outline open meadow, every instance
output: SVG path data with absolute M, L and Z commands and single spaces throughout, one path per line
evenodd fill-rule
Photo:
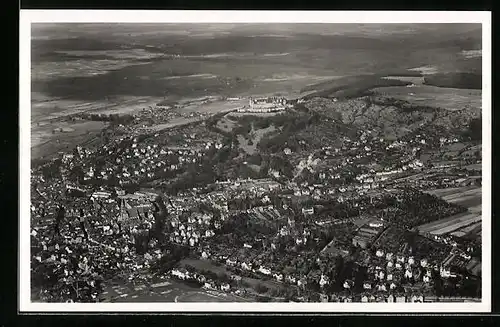
M 374 92 L 378 95 L 406 101 L 414 105 L 428 106 L 433 107 L 438 107 L 451 110 L 457 110 L 469 107 L 481 110 L 481 90 L 466 89 L 448 88 L 439 87 L 424 85 L 417 85 L 413 87 L 399 86 L 382 87 L 373 89 Z
M 51 155 L 60 151 L 65 151 L 70 150 L 79 145 L 89 145 L 94 139 L 99 137 L 101 130 L 108 126 L 109 123 L 97 121 L 82 121 L 72 122 L 60 121 L 56 123 L 48 123 L 44 122 L 39 125 L 32 126 L 31 133 L 31 158 L 34 159 Z
M 427 192 L 439 197 L 448 202 L 464 206 L 469 210 L 467 212 L 448 217 L 426 224 L 418 226 L 417 229 L 422 233 L 428 233 L 434 235 L 441 235 L 450 234 L 458 237 L 471 236 L 475 236 L 480 237 L 481 233 L 481 222 L 482 218 L 481 213 L 481 188 L 477 187 L 467 187 L 463 188 L 457 188 L 439 189 Z

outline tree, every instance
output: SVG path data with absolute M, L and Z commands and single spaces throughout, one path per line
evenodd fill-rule
M 64 220 L 65 216 L 65 210 L 64 206 L 60 205 L 59 204 L 57 211 L 55 222 L 55 231 L 56 235 L 59 235 L 60 233 L 60 225 L 63 220 Z
M 254 289 L 260 294 L 266 293 L 269 289 L 269 288 L 264 285 L 260 283 L 259 283 L 255 285 Z
M 318 293 L 314 292 L 310 294 L 309 298 L 309 302 L 320 302 L 321 298 L 320 300 L 320 295 Z
M 77 165 L 72 168 L 69 173 L 69 179 L 74 182 L 82 183 L 84 178 L 84 173 L 82 168 L 80 167 L 82 166 Z
M 434 279 L 434 286 L 433 284 L 435 294 L 438 296 L 438 297 L 443 295 L 444 289 L 444 283 L 440 275 L 438 274 L 437 274 Z
M 154 236 L 158 241 L 160 245 L 163 244 L 164 239 L 163 235 L 163 231 L 165 227 L 166 223 L 166 219 L 168 214 L 168 211 L 161 196 L 157 196 L 153 202 L 154 207 L 154 211 L 153 215 L 155 220 L 154 225 Z
M 354 286 L 354 290 L 357 292 L 362 292 L 363 288 L 363 284 L 364 282 L 367 278 L 367 268 L 365 267 L 360 266 L 357 271 L 355 275 Z

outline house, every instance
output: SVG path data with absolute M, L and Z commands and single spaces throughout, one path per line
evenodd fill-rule
M 260 267 L 259 267 L 258 271 L 263 274 L 267 275 L 271 275 L 271 273 L 270 269 L 266 268 L 262 266 Z
M 241 281 L 242 279 L 242 277 L 237 275 L 232 275 L 231 274 L 230 279 L 236 281 Z
M 242 262 L 241 265 L 242 268 L 246 270 L 250 270 L 252 269 L 252 265 L 245 262 Z
M 203 288 L 208 289 L 214 289 L 214 285 L 213 287 L 212 283 L 208 282 L 204 282 L 206 283 L 203 285 Z
M 326 276 L 322 274 L 321 277 L 320 281 L 319 282 L 320 287 L 323 287 L 329 283 L 328 277 L 326 277 Z
M 395 299 L 394 295 L 389 295 L 387 298 L 387 302 L 390 303 L 396 302 L 395 301 Z
M 206 277 L 202 275 L 198 275 L 196 278 L 197 281 L 203 284 L 207 281 L 207 278 Z
M 310 208 L 302 208 L 302 214 L 306 215 L 310 215 L 314 214 L 314 208 L 312 207 Z
M 368 290 L 372 288 L 372 285 L 369 283 L 365 282 L 363 285 L 363 288 L 367 290 Z
M 366 303 L 368 302 L 368 297 L 365 295 L 361 297 L 361 302 Z
M 346 280 L 343 285 L 344 288 L 346 289 L 350 289 L 351 287 L 352 281 L 348 280 Z
M 410 300 L 413 303 L 423 303 L 423 297 L 422 295 L 418 296 L 417 295 L 413 295 Z
M 405 303 L 406 301 L 406 297 L 404 296 L 397 296 L 395 300 L 397 300 L 394 302 L 399 303 Z
M 448 268 L 441 267 L 440 269 L 440 273 L 441 277 L 445 278 L 456 277 L 456 274 L 455 274 Z
M 233 266 L 235 266 L 237 263 L 237 261 L 233 259 L 228 258 L 226 261 L 226 265 Z
M 171 271 L 171 275 L 184 280 L 186 277 L 185 273 L 182 272 L 176 269 L 175 269 Z
M 226 283 L 226 284 L 221 285 L 221 289 L 222 291 L 226 291 L 226 292 L 230 290 L 230 285 Z
M 281 274 L 273 274 L 273 277 L 279 282 L 281 282 L 283 279 L 283 275 Z

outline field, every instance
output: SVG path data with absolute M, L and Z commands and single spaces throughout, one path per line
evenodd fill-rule
M 104 291 L 101 295 L 101 299 L 105 302 L 243 302 L 249 300 L 236 295 L 210 290 L 205 290 L 176 280 L 154 277 L 157 281 L 150 281 L 146 283 L 141 282 L 137 283 L 119 281 L 108 283 L 104 286 Z
M 475 89 L 482 90 L 482 73 L 480 72 L 475 73 L 467 72 L 448 72 L 446 73 L 441 73 L 425 76 L 424 80 L 424 84 L 436 86 L 441 87 L 458 88 L 465 89 Z
M 460 187 L 462 188 L 457 188 L 439 189 L 426 192 L 432 194 L 441 198 L 446 201 L 467 207 L 471 211 L 477 211 L 478 208 L 480 208 L 482 202 L 481 199 L 481 188 L 477 187 Z
M 429 233 L 435 235 L 441 235 L 450 233 L 461 228 L 481 221 L 481 215 L 476 213 L 464 213 L 449 217 L 427 224 L 416 227 L 422 233 Z
M 157 132 L 162 130 L 180 126 L 185 125 L 199 121 L 200 121 L 204 118 L 196 117 L 177 117 L 170 120 L 166 123 L 158 124 L 148 127 L 146 129 L 152 132 Z
M 252 126 L 252 129 L 248 136 L 249 136 L 249 139 L 248 139 L 241 135 L 238 135 L 237 138 L 239 143 L 239 147 L 249 154 L 251 155 L 255 153 L 258 144 L 264 135 L 271 132 L 275 131 L 275 127 L 274 126 L 270 126 L 268 127 L 263 129 L 259 129 L 255 130 Z M 251 144 L 250 142 L 251 139 Z
M 386 76 L 381 78 L 385 79 L 389 79 L 398 80 L 406 82 L 409 82 L 416 85 L 420 85 L 423 84 L 423 76 Z
M 481 222 L 478 222 L 466 227 L 452 233 L 451 234 L 451 235 L 459 237 L 462 237 L 471 234 L 478 234 L 480 235 L 482 229 Z
M 461 237 L 469 235 L 480 235 L 481 229 L 481 188 L 475 187 L 466 187 L 464 188 L 459 188 L 439 189 L 427 192 L 441 198 L 446 201 L 464 206 L 468 208 L 468 212 L 459 214 L 416 227 L 422 233 L 428 233 L 436 235 L 451 234 L 455 236 Z
M 442 196 L 443 200 L 457 204 L 462 205 L 469 208 L 474 207 L 481 204 L 481 188 L 474 188 L 470 189 L 463 190 L 462 188 L 459 192 Z
M 277 115 L 283 113 L 278 111 L 276 112 L 261 113 L 259 112 L 232 112 L 228 114 L 228 116 L 233 117 L 243 117 L 248 116 L 267 117 L 271 117 L 275 115 Z
M 430 65 L 425 66 L 417 67 L 409 69 L 411 71 L 419 72 L 423 75 L 425 75 L 434 74 L 438 72 L 438 68 L 434 66 Z
M 480 45 L 480 27 L 458 26 L 432 36 L 434 46 L 429 46 L 429 32 L 437 27 L 418 27 L 419 32 L 407 34 L 389 26 L 377 27 L 378 32 L 374 34 L 369 27 L 360 28 L 354 24 L 334 27 L 349 32 L 341 35 L 337 32 L 324 34 L 325 24 L 288 25 L 284 24 L 262 25 L 249 24 L 220 26 L 192 24 L 147 25 L 101 24 L 51 24 L 34 24 L 32 31 L 32 91 L 54 101 L 107 102 L 121 102 L 125 97 L 140 98 L 168 98 L 175 101 L 187 97 L 214 95 L 263 95 L 279 93 L 290 96 L 299 94 L 301 89 L 324 80 L 330 80 L 357 74 L 361 71 L 371 74 L 377 73 L 383 76 L 411 76 L 406 69 L 433 65 L 437 73 L 451 66 L 466 71 L 478 66 L 478 61 L 464 60 L 462 51 L 475 51 Z M 401 40 L 419 50 L 408 53 L 405 47 L 401 47 Z M 193 29 L 205 31 L 192 34 Z M 61 102 L 59 108 L 68 107 Z M 303 34 L 306 29 L 312 34 Z M 459 30 L 464 33 L 457 36 Z
M 308 86 L 302 89 L 301 92 L 308 92 L 315 91 L 315 92 L 307 95 L 308 98 L 317 97 L 355 98 L 363 95 L 373 89 L 378 87 L 403 86 L 410 84 L 411 82 L 404 81 L 399 79 L 391 79 L 383 78 L 375 73 L 370 75 L 359 75 L 347 76 L 331 80 Z
M 82 101 L 70 99 L 62 97 L 47 98 L 40 93 L 34 92 L 32 95 L 32 99 L 31 113 L 32 123 L 44 122 L 83 112 L 94 111 L 98 113 L 103 113 L 107 114 L 112 113 L 133 113 L 149 106 L 153 106 L 164 98 L 157 97 L 125 96 L 105 98 L 91 101 Z
M 227 133 L 229 133 L 232 131 L 234 127 L 239 126 L 233 120 L 229 119 L 225 116 L 223 117 L 217 121 L 216 127 L 221 130 Z
M 98 136 L 101 130 L 107 126 L 108 123 L 96 121 L 85 121 L 83 122 L 70 123 L 68 122 L 60 122 L 56 124 L 42 123 L 39 125 L 32 126 L 31 135 L 31 155 L 32 159 L 53 154 L 59 151 L 71 149 L 77 145 L 86 144 Z
M 414 87 L 397 86 L 376 88 L 372 89 L 376 94 L 388 97 L 406 101 L 412 104 L 417 105 L 434 107 L 438 107 L 451 110 L 456 110 L 471 107 L 477 109 L 481 109 L 481 90 L 447 88 L 422 85 L 418 85 Z
M 48 42 L 44 42 L 41 40 L 35 40 L 33 45 L 32 52 L 35 64 L 33 67 L 35 80 L 48 80 L 64 76 L 72 75 L 77 76 L 93 76 L 106 73 L 110 71 L 122 68 L 135 63 L 140 63 L 146 60 L 152 60 L 161 56 L 161 54 L 152 52 L 139 48 L 134 48 L 120 49 L 121 48 L 110 49 L 105 46 L 100 49 L 93 48 L 88 44 L 84 44 L 79 46 L 71 45 L 52 44 L 50 49 L 45 48 Z M 63 66 L 55 64 L 62 61 L 67 63 Z
M 463 168 L 470 170 L 481 170 L 482 168 L 482 164 L 472 164 L 467 166 L 466 166 Z
M 53 78 L 38 78 L 33 80 L 33 90 L 57 98 L 69 97 L 76 100 L 99 101 L 111 97 L 131 96 L 136 97 L 168 97 L 175 100 L 184 98 L 210 95 L 217 96 L 239 96 L 277 94 L 297 94 L 303 86 L 337 75 L 331 71 L 305 67 L 295 67 L 283 64 L 270 59 L 263 59 L 256 61 L 251 58 L 245 60 L 237 59 L 216 60 L 212 58 L 195 59 L 182 57 L 175 60 L 168 59 L 156 60 L 139 64 L 132 64 L 114 69 L 110 67 L 101 67 L 102 70 L 110 69 L 108 72 L 90 75 L 80 75 L 77 68 L 63 71 Z M 35 70 L 44 72 L 57 69 L 49 65 L 35 66 Z
M 184 113 L 196 112 L 203 113 L 212 113 L 225 112 L 235 110 L 242 107 L 246 104 L 248 104 L 248 100 L 244 99 L 232 101 L 222 101 L 224 100 L 206 98 L 201 101 L 194 101 L 190 103 L 185 104 L 180 106 L 180 111 Z

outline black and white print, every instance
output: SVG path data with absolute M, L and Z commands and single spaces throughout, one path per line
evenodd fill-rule
M 484 278 L 490 279 L 484 263 L 485 237 L 489 241 L 489 209 L 485 209 L 485 141 L 490 113 L 484 102 L 484 45 L 482 21 L 461 23 L 299 22 L 216 22 L 32 22 L 25 27 L 29 30 L 29 100 L 26 117 L 30 121 L 25 193 L 30 195 L 24 209 L 26 255 L 27 301 L 32 305 L 81 304 L 87 306 L 161 304 L 178 311 L 195 304 L 219 310 L 257 305 L 280 309 L 316 303 L 318 310 L 339 310 L 363 303 L 357 310 L 395 311 L 398 306 L 436 309 L 440 305 L 484 305 Z

